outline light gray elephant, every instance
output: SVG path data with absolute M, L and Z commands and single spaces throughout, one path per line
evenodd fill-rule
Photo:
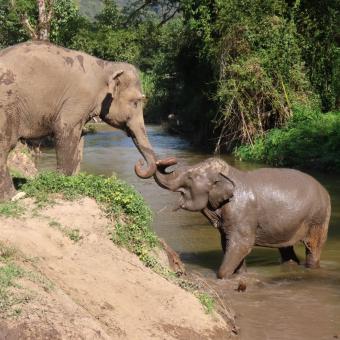
M 11 178 L 6 164 L 9 152 L 13 149 L 19 139 L 32 139 L 50 135 L 54 135 L 57 158 L 57 166 L 59 170 L 68 175 L 72 175 L 77 171 L 82 155 L 82 149 L 83 143 L 82 132 L 85 123 L 94 117 L 99 117 L 111 126 L 124 130 L 133 140 L 136 146 L 147 162 L 147 169 L 143 169 L 143 160 L 139 161 L 135 167 L 136 174 L 142 178 L 147 178 L 152 176 L 156 170 L 156 158 L 146 134 L 143 115 L 143 101 L 145 97 L 142 93 L 138 71 L 134 66 L 126 63 L 115 63 L 102 60 L 80 52 L 56 46 L 50 43 L 37 41 L 23 43 L 4 49 L 0 53 L 0 201 L 10 198 L 15 192 Z
M 320 256 L 322 247 L 326 239 L 331 210 L 330 197 L 324 187 L 312 177 L 299 171 L 291 169 L 284 169 L 264 168 L 246 172 L 238 170 L 219 159 L 211 158 L 193 166 L 180 168 L 170 173 L 166 173 L 166 167 L 176 164 L 176 159 L 158 161 L 155 179 L 162 188 L 181 193 L 179 208 L 191 211 L 201 211 L 219 231 L 221 235 L 221 243 L 225 256 L 218 272 L 218 278 L 226 278 L 242 268 L 245 258 L 254 246 L 258 246 L 279 248 L 283 262 L 291 260 L 300 263 L 292 246 L 300 240 L 304 243 L 306 251 L 306 266 L 312 268 L 319 267 Z

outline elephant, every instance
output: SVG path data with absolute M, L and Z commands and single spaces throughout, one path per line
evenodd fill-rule
M 262 168 L 250 171 L 242 171 L 235 168 L 218 158 L 210 158 L 193 166 L 182 167 L 170 172 L 166 172 L 167 167 L 176 164 L 176 159 L 168 158 L 157 162 L 157 170 L 154 176 L 157 183 L 163 188 L 171 191 L 180 193 L 179 209 L 184 209 L 190 211 L 200 211 L 220 233 L 224 257 L 217 274 L 218 278 L 228 278 L 243 269 L 245 258 L 255 246 L 279 248 L 282 262 L 291 261 L 299 262 L 293 247 L 298 241 L 302 241 L 305 247 L 306 257 L 305 267 L 314 268 L 319 267 L 321 250 L 326 240 L 331 210 L 331 206 L 329 194 L 323 186 L 312 177 L 298 170 L 282 168 Z
M 19 139 L 34 139 L 46 136 L 54 136 L 57 160 L 57 169 L 68 176 L 77 173 L 82 156 L 83 140 L 82 130 L 86 122 L 95 117 L 99 117 L 113 127 L 123 130 L 129 135 L 148 164 L 144 170 L 144 160 L 139 160 L 135 166 L 135 173 L 142 178 L 149 178 L 156 172 L 156 157 L 149 142 L 144 125 L 143 110 L 143 102 L 145 97 L 142 93 L 138 71 L 133 65 L 126 63 L 116 63 L 102 60 L 81 52 L 60 47 L 48 42 L 38 41 L 30 41 L 0 50 L 0 201 L 8 199 L 14 195 L 15 191 L 6 163 L 9 152 L 13 149 Z

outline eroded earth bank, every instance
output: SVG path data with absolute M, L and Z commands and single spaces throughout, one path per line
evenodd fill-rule
M 19 217 L 1 216 L 0 255 L 2 281 L 6 280 L 6 286 L 2 283 L 1 297 L 2 305 L 2 318 L 0 332 L 0 339 L 172 339 L 228 339 L 231 333 L 228 325 L 217 313 L 207 314 L 195 296 L 163 278 L 142 264 L 138 257 L 121 247 L 116 246 L 108 237 L 112 221 L 108 220 L 93 199 L 85 198 L 74 201 L 55 200 L 53 205 L 38 209 L 31 198 L 20 201 L 20 206 L 25 212 Z

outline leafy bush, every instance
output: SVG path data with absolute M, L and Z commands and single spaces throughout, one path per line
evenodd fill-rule
M 139 53 L 139 48 L 136 42 L 137 38 L 135 32 L 128 30 L 117 30 L 113 31 L 112 28 L 104 27 L 94 31 L 90 31 L 86 29 L 81 30 L 74 38 L 70 46 L 71 48 L 83 51 L 102 59 L 113 61 L 121 61 L 133 63 L 135 64 L 138 59 Z
M 239 159 L 257 161 L 279 166 L 294 166 L 304 168 L 317 168 L 325 170 L 335 170 L 339 171 L 340 167 L 340 112 L 329 113 L 325 114 L 315 111 L 300 108 L 295 110 L 293 116 L 284 128 L 280 129 L 273 129 L 269 131 L 263 136 L 257 138 L 251 146 L 251 144 L 238 147 L 234 152 Z
M 80 29 L 88 24 L 87 19 L 81 16 L 79 10 L 74 1 L 66 0 L 58 0 L 53 3 L 53 17 L 51 21 L 50 39 L 53 43 L 64 46 L 70 46 L 71 42 L 74 38 Z

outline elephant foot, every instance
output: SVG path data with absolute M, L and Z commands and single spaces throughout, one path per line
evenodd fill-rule
M 311 258 L 312 256 L 309 258 L 307 255 L 305 266 L 306 268 L 315 269 L 320 268 L 320 261 L 314 260 L 316 259 Z
M 17 193 L 17 192 L 14 188 L 13 186 L 13 189 L 5 192 L 0 192 L 0 203 L 3 202 L 11 200 Z
M 0 202 L 4 202 L 9 200 L 16 195 L 17 192 L 13 184 L 11 179 L 7 180 L 4 180 L 0 185 Z
M 319 263 L 313 264 L 307 264 L 306 262 L 305 266 L 306 268 L 311 269 L 318 269 L 320 268 L 320 264 Z
M 283 272 L 287 273 L 291 272 L 295 272 L 299 268 L 300 264 L 293 260 L 289 260 L 282 263 L 281 262 L 281 266 L 280 270 Z
M 283 262 L 281 262 L 282 267 L 283 266 L 292 267 L 292 266 L 296 267 L 294 266 L 299 266 L 300 263 L 297 262 L 291 259 Z
M 217 278 L 221 280 L 224 280 L 228 278 L 228 276 L 224 274 L 224 273 L 219 270 L 217 273 Z
M 229 280 L 233 278 L 234 276 L 238 275 L 238 273 L 229 271 L 227 272 L 224 270 L 220 268 L 217 273 L 217 278 L 221 280 Z

